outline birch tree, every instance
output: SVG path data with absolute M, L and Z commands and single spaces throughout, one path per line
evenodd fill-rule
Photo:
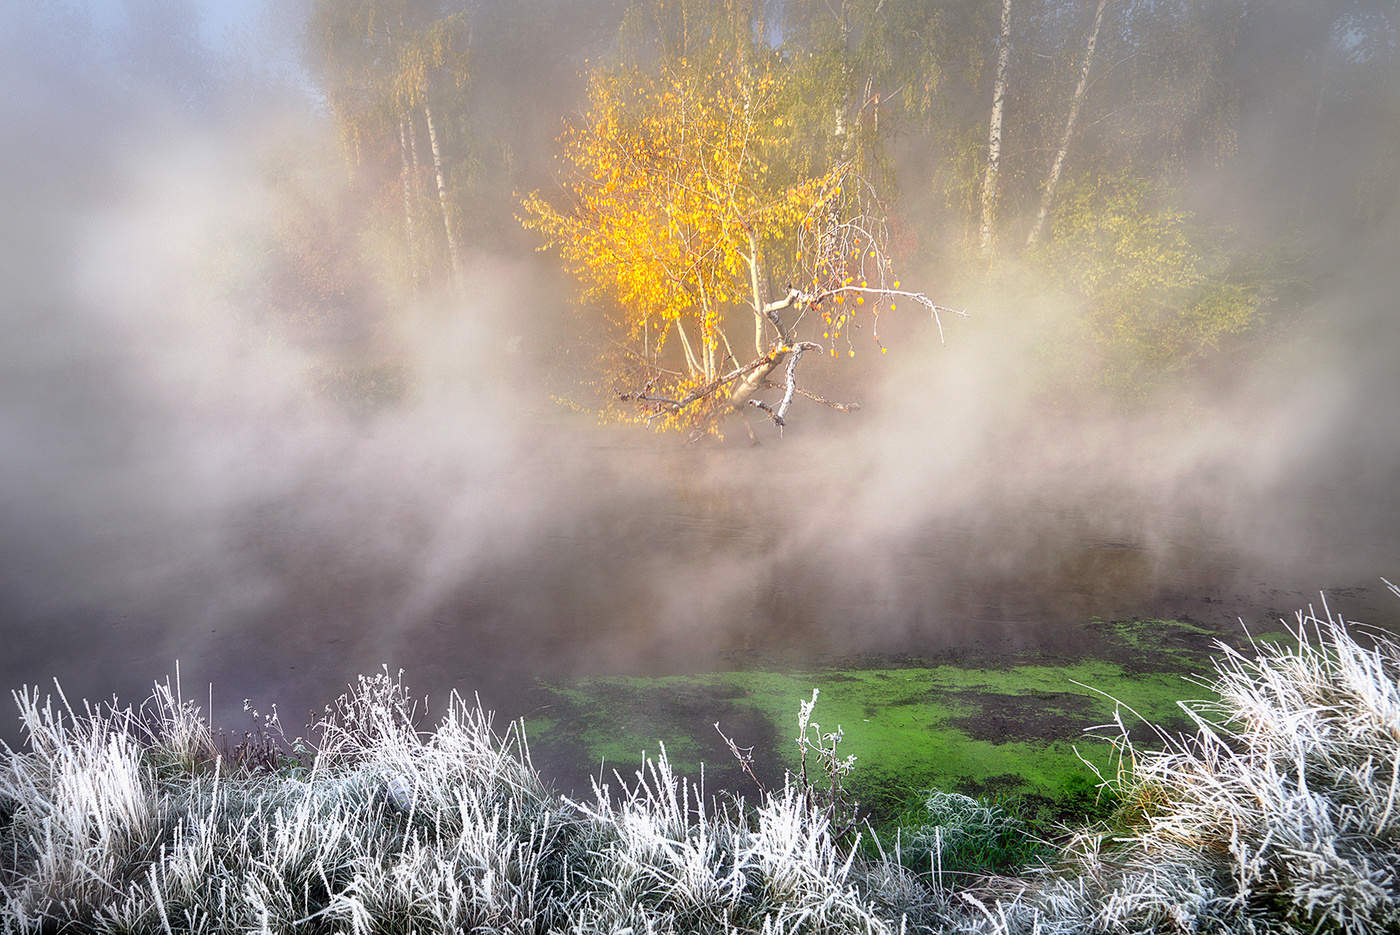
M 780 429 L 797 395 L 832 403 L 797 386 L 798 364 L 806 353 L 855 356 L 853 332 L 864 329 L 879 351 L 878 314 L 895 311 L 897 300 L 938 313 L 926 295 L 903 290 L 893 274 L 885 219 L 872 189 L 845 164 L 783 184 L 787 120 L 781 107 L 784 76 L 773 67 L 731 65 L 704 72 L 686 64 L 649 74 L 635 69 L 592 74 L 587 114 L 562 137 L 562 196 L 550 201 L 537 191 L 523 201 L 522 223 L 538 232 L 580 282 L 586 295 L 614 307 L 616 339 L 602 364 L 605 378 L 619 389 L 608 416 L 688 432 L 717 432 L 723 414 L 751 407 L 764 411 Z M 759 287 L 774 269 L 787 269 L 791 277 L 781 297 L 765 303 Z M 752 324 L 755 355 L 749 360 L 738 355 L 733 331 L 744 318 Z M 768 388 L 781 391 L 776 400 L 762 398 Z
M 1099 35 L 1110 0 L 1098 0 L 1094 18 L 1087 40 L 1077 82 L 1071 99 L 1064 129 L 1044 185 L 1037 213 L 1027 238 L 1026 246 L 1034 246 L 1041 234 L 1054 199 L 1071 142 L 1093 64 Z
M 401 195 L 405 219 L 406 242 L 411 278 L 417 283 L 419 265 L 416 250 L 417 232 L 416 204 L 418 200 L 416 188 L 415 167 L 410 159 L 408 137 L 410 133 L 407 118 L 400 117 L 398 124 L 401 171 Z
M 432 256 L 446 253 L 451 277 L 456 282 L 462 261 L 444 129 L 434 102 L 447 99 L 466 85 L 469 33 L 463 17 L 404 0 L 362 0 L 356 3 L 321 0 L 314 6 L 310 26 L 310 50 L 338 129 L 352 180 L 365 189 L 386 187 L 396 176 L 402 210 L 405 251 L 410 280 L 416 283 Z M 422 221 L 424 167 L 419 155 L 419 140 L 425 134 L 431 158 L 436 207 L 441 219 L 441 238 L 435 241 Z
M 437 19 L 425 29 L 405 36 L 399 43 L 397 71 L 394 78 L 394 96 L 397 109 L 404 114 L 422 114 L 430 146 L 439 207 L 453 282 L 460 290 L 463 260 L 444 163 L 442 134 L 431 103 L 434 92 L 444 86 L 459 89 L 465 86 L 468 74 L 469 36 L 463 16 L 454 15 Z
M 997 64 L 993 89 L 993 97 L 990 117 L 986 165 L 981 196 L 981 220 L 979 230 L 979 249 L 983 257 L 990 257 L 994 243 L 994 221 L 999 192 L 999 184 L 1004 108 L 1007 91 L 1010 45 L 1011 15 L 1011 0 L 1002 0 L 999 31 Z

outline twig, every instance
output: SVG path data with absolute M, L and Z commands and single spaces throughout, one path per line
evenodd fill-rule
M 820 404 L 841 412 L 848 413 L 862 409 L 861 403 L 856 401 L 845 403 L 829 399 L 825 397 L 798 387 L 795 391 L 798 395 Z M 763 382 L 765 388 L 774 389 L 778 388 L 779 384 L 767 380 Z
M 754 771 L 754 747 L 740 748 L 734 739 L 725 734 L 720 727 L 719 722 L 715 722 L 714 727 L 739 763 L 743 771 L 754 783 L 762 796 L 767 796 L 767 788 Z

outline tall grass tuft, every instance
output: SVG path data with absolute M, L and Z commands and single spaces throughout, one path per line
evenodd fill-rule
M 304 761 L 279 756 L 225 757 L 200 709 L 167 682 L 141 707 L 71 705 L 60 691 L 15 693 L 26 743 L 0 749 L 0 933 L 577 933 L 996 933 L 1142 932 L 1400 933 L 1400 645 L 1383 635 L 1359 638 L 1325 612 L 1299 614 L 1290 646 L 1259 642 L 1246 654 L 1222 646 L 1210 684 L 1218 700 L 1184 704 L 1196 727 L 1188 737 L 1161 736 L 1159 749 L 1137 749 L 1121 731 L 1122 771 L 1111 780 L 1125 806 L 1112 830 L 1086 828 L 1046 865 L 1012 876 L 914 873 L 894 854 L 864 854 L 797 778 L 753 803 L 715 803 L 701 787 L 674 775 L 664 753 L 627 781 L 599 785 L 585 802 L 558 797 L 542 783 L 517 724 L 498 730 L 479 704 L 454 696 L 433 731 L 420 728 L 421 713 L 396 675 L 363 677 L 327 710 Z M 942 795 L 929 808 L 933 854 L 1011 847 L 1016 824 L 961 797 Z
M 908 867 L 929 873 L 938 888 L 945 886 L 945 878 L 985 875 L 993 871 L 1019 867 L 1028 863 L 1042 846 L 1022 821 L 999 805 L 983 802 L 960 793 L 932 790 L 924 795 L 917 811 L 902 818 L 897 843 L 899 860 Z
M 1163 736 L 1160 750 L 1135 749 L 1120 729 L 1123 771 L 1115 779 L 1126 808 L 1119 833 L 1081 833 L 1063 853 L 1058 868 L 1012 899 L 978 902 L 968 930 L 1001 933 L 1144 932 L 1346 933 L 1352 935 L 1400 932 L 1400 643 L 1383 632 L 1354 633 L 1323 604 L 1323 613 L 1299 612 L 1286 644 L 1254 642 L 1247 654 L 1221 644 L 1209 686 L 1219 700 L 1182 703 L 1196 730 L 1186 737 Z

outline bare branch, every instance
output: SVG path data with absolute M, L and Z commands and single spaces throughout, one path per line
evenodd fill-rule
M 779 430 L 779 435 L 782 436 L 785 423 L 780 418 L 772 407 L 764 401 L 756 398 L 752 398 L 748 400 L 748 404 L 762 410 L 770 416 Z
M 812 342 L 801 342 L 793 347 L 786 373 L 786 387 L 784 397 L 774 416 L 775 422 L 782 425 L 793 398 L 796 388 L 795 378 L 796 368 L 803 354 L 808 350 L 823 351 L 823 347 Z
M 786 414 L 797 391 L 796 382 L 796 368 L 803 354 L 809 350 L 823 351 L 822 346 L 812 342 L 800 342 L 789 349 L 788 364 L 784 383 L 785 391 L 781 402 L 775 409 L 764 401 L 750 398 L 748 404 L 760 409 L 769 415 L 781 433 L 785 425 Z
M 779 312 L 796 305 L 803 305 L 810 304 L 811 299 L 799 290 L 789 286 L 787 294 L 784 298 L 766 304 L 763 308 L 763 313 L 775 326 L 784 345 L 790 344 L 792 340 L 791 332 L 783 325 Z
M 858 402 L 845 403 L 829 399 L 825 397 L 798 387 L 795 392 L 800 396 L 843 413 L 848 413 L 860 410 L 863 406 Z M 766 380 L 763 387 L 773 389 L 779 388 L 779 384 Z
M 649 381 L 640 392 L 621 392 L 617 398 L 623 401 L 651 402 L 666 406 L 673 412 L 677 412 L 712 395 L 721 388 L 734 381 L 766 366 L 771 368 L 781 356 L 765 355 L 695 388 L 682 399 L 652 396 L 649 392 L 655 380 Z
M 623 401 L 628 401 L 651 402 L 664 405 L 674 410 L 682 409 L 682 404 L 680 401 L 664 397 L 649 395 L 645 391 L 634 393 L 623 393 L 619 394 L 619 399 Z
M 738 761 L 743 771 L 756 785 L 761 795 L 767 796 L 767 788 L 754 771 L 754 746 L 740 748 L 734 739 L 724 733 L 720 727 L 719 722 L 715 722 L 714 727 Z

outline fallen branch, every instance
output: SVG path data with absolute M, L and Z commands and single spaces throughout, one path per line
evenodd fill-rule
M 829 399 L 825 397 L 798 387 L 796 391 L 797 395 L 840 412 L 847 413 L 858 411 L 862 408 L 861 403 L 856 401 L 845 403 Z M 779 384 L 769 381 L 764 381 L 764 388 L 779 389 Z
M 785 418 L 796 391 L 796 368 L 803 354 L 808 350 L 824 350 L 821 346 L 813 342 L 800 342 L 791 348 L 786 373 L 784 397 L 776 410 L 761 400 L 749 399 L 749 404 L 763 410 L 770 416 L 781 433 L 785 423 Z
M 696 388 L 679 400 L 666 397 L 652 396 L 649 392 L 655 381 L 649 381 L 640 392 L 620 393 L 618 398 L 623 401 L 654 402 L 665 406 L 673 412 L 677 412 L 711 395 L 724 386 L 772 362 L 770 355 L 766 355 Z

